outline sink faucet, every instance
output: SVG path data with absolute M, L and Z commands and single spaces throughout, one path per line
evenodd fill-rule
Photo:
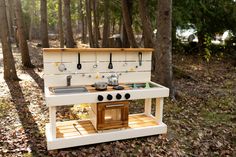
M 66 77 L 67 81 L 67 86 L 71 86 L 71 80 L 72 76 L 70 75 L 69 75 Z

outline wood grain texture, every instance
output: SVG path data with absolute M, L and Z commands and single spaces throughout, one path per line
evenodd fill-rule
M 97 133 L 92 123 L 88 120 L 79 121 L 73 120 L 74 121 L 59 122 L 58 121 L 56 125 L 57 127 L 56 132 L 57 130 L 56 137 L 59 138 L 63 138 L 76 136 L 80 136 Z M 128 126 L 126 129 L 140 128 L 144 127 L 157 126 L 158 124 L 155 119 L 155 118 L 141 114 L 137 114 L 139 115 L 129 115 L 129 119 Z
M 43 48 L 43 52 L 151 52 L 155 50 L 152 48 Z

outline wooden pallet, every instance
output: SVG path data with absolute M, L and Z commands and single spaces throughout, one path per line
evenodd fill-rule
M 97 133 L 97 132 L 90 121 L 89 120 L 85 120 L 83 121 L 71 121 L 61 122 L 57 122 L 56 126 L 56 138 L 64 138 L 76 136 L 82 136 L 90 134 L 94 134 Z M 129 124 L 127 129 L 139 128 L 144 127 L 152 126 L 156 126 L 158 125 L 154 118 L 152 117 L 147 116 L 143 114 L 138 114 L 140 115 L 130 115 L 129 118 Z

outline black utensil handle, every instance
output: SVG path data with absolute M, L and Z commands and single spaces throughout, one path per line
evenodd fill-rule
M 78 53 L 78 64 L 80 64 L 80 53 Z
M 113 69 L 112 60 L 112 53 L 110 53 L 110 61 L 108 67 L 108 69 Z

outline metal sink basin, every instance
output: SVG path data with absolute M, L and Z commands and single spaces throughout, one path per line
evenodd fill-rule
M 81 93 L 85 93 L 89 91 L 85 88 L 87 87 L 81 86 L 65 86 L 63 87 L 49 87 L 49 90 L 51 94 L 68 94 Z
M 132 89 L 145 89 L 154 88 L 158 88 L 159 86 L 150 82 L 146 82 L 148 83 L 137 83 L 125 84 L 128 86 Z

